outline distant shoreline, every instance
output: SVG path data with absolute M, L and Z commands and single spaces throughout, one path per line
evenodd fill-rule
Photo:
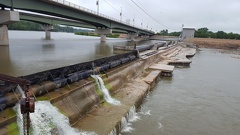
M 216 49 L 233 50 L 240 50 L 240 40 L 226 39 L 221 39 L 205 38 L 191 38 L 193 39 L 188 39 L 184 41 L 186 42 L 193 43 L 197 45 L 200 48 L 209 48 Z

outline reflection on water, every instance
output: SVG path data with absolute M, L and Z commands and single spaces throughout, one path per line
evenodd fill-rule
M 42 44 L 42 51 L 45 52 L 50 51 L 54 51 L 55 47 L 55 44 L 49 43 L 51 44 Z
M 0 72 L 4 73 L 7 72 L 11 71 L 12 70 L 8 68 L 11 67 L 12 63 L 11 65 L 10 51 L 8 46 L 0 46 Z
M 153 92 L 149 96 L 141 108 L 141 112 L 146 112 L 150 110 L 151 116 L 141 115 L 141 120 L 132 124 L 135 130 L 130 133 L 122 134 L 125 135 L 129 134 L 134 135 L 146 134 L 157 135 L 238 135 L 240 132 L 240 90 L 239 92 L 240 84 L 239 82 L 240 78 L 240 74 L 239 70 L 240 64 L 239 59 L 232 58 L 230 54 L 222 54 L 217 51 L 209 50 L 204 50 L 197 53 L 193 58 L 193 62 L 190 68 L 185 68 L 175 69 L 172 80 L 162 79 L 157 85 Z
M 88 61 L 107 56 L 111 56 L 114 55 L 113 50 L 113 45 L 128 45 L 133 44 L 125 39 L 108 39 L 107 42 L 100 42 L 100 37 L 94 37 L 74 35 L 73 33 L 60 33 L 52 32 L 52 40 L 44 40 L 45 33 L 43 32 L 9 31 L 10 45 L 9 47 L 4 46 L 0 46 L 0 72 L 10 75 L 17 76 L 27 75 L 30 74 L 55 68 L 61 67 L 74 64 Z M 144 41 L 137 44 L 142 44 L 147 42 L 151 43 L 156 41 Z

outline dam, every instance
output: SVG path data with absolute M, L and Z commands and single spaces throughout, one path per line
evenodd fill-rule
M 71 65 L 66 67 L 49 70 L 21 77 L 23 79 L 29 80 L 30 84 L 30 96 L 35 97 L 36 104 L 41 101 L 48 101 L 57 108 L 63 114 L 69 119 L 69 124 L 81 131 L 99 134 L 109 134 L 111 133 L 120 134 L 123 124 L 121 124 L 122 119 L 126 119 L 130 112 L 134 112 L 132 108 L 139 107 L 147 94 L 156 84 L 161 77 L 172 77 L 174 66 L 190 66 L 191 61 L 186 58 L 194 56 L 196 51 L 195 47 L 191 45 L 187 45 L 183 43 L 171 43 L 166 46 L 152 45 L 144 46 L 130 52 L 113 56 L 103 58 L 88 62 Z M 5 94 L 1 99 L 3 117 L 1 119 L 1 127 L 1 133 L 5 134 L 14 133 L 18 128 L 16 122 L 16 113 L 12 108 L 21 96 L 20 92 L 12 90 L 17 86 L 10 85 L 9 87 L 4 87 Z M 113 98 L 121 102 L 121 105 L 112 105 L 106 102 L 103 94 L 98 88 L 95 80 L 89 76 L 92 74 L 100 74 L 106 87 Z M 51 132 L 61 132 L 63 131 L 53 127 Z M 4 86 L 4 81 L 1 86 Z

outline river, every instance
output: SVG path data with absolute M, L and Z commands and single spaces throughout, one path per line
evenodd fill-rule
M 134 131 L 130 133 L 124 133 L 123 135 L 131 134 L 132 135 L 240 135 L 240 74 L 239 70 L 240 64 L 240 59 L 233 58 L 234 54 L 227 54 L 221 53 L 217 50 L 202 49 L 202 51 L 198 51 L 196 55 L 192 59 L 193 62 L 189 68 L 175 68 L 172 79 L 163 78 L 149 94 L 142 106 L 139 114 L 141 119 L 133 124 Z
M 100 37 L 94 37 L 75 35 L 73 33 L 51 32 L 52 40 L 44 40 L 45 32 L 25 31 L 9 31 L 10 46 L 0 46 L 0 73 L 16 76 L 20 76 L 27 75 L 38 72 L 79 63 L 88 61 L 107 56 L 111 56 L 114 55 L 113 50 L 113 45 L 130 45 L 134 42 L 130 42 L 125 39 L 120 39 L 108 38 L 107 42 L 100 42 Z M 157 41 L 145 41 L 137 43 L 138 45 L 155 42 Z
M 135 131 L 128 133 L 123 133 L 123 135 L 209 135 L 240 135 L 240 74 L 239 70 L 240 64 L 240 60 L 233 57 L 233 54 L 229 54 L 221 53 L 217 50 L 202 49 L 202 51 L 197 51 L 197 53 L 192 59 L 193 62 L 189 68 L 175 68 L 172 79 L 163 78 L 149 94 L 142 106 L 139 113 L 141 120 L 131 124 Z M 44 32 L 26 32 L 10 31 L 10 46 L 0 46 L 0 72 L 16 76 L 25 75 L 50 69 L 91 60 L 102 57 L 114 55 L 113 50 L 113 45 L 129 45 L 131 43 L 124 39 L 108 39 L 106 43 L 101 43 L 98 37 L 88 37 L 75 35 L 71 33 L 52 33 L 52 40 L 43 40 Z M 138 44 L 144 44 L 150 42 L 142 42 Z

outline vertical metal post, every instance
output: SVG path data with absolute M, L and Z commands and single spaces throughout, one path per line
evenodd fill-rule
M 13 0 L 11 0 L 11 11 L 13 11 L 14 10 L 13 5 Z

